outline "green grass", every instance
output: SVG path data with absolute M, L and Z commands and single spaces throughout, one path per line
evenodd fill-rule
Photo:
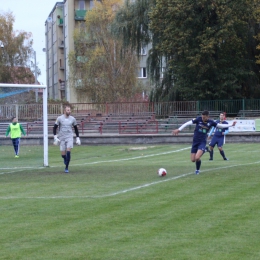
M 69 174 L 63 174 L 64 166 L 57 147 L 49 146 L 49 161 L 50 167 L 42 168 L 42 148 L 34 146 L 21 146 L 20 159 L 14 159 L 11 147 L 0 146 L 2 153 L 0 159 L 0 259 L 49 259 L 126 260 L 147 259 L 152 260 L 185 259 L 189 260 L 218 259 L 223 260 L 260 259 L 260 228 L 259 224 L 260 214 L 259 198 L 260 194 L 259 156 L 260 150 L 259 144 L 226 144 L 224 149 L 230 161 L 224 161 L 215 148 L 214 161 L 208 161 L 209 154 L 203 155 L 200 175 L 194 175 L 195 166 L 190 160 L 190 150 L 187 145 L 99 146 L 85 146 L 75 147 L 72 152 L 72 159 Z M 167 176 L 162 178 L 157 176 L 157 170 L 160 166 L 167 169 Z

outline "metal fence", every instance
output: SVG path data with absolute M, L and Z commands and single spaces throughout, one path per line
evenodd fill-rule
M 15 116 L 20 119 L 26 119 L 30 120 L 31 119 L 35 120 L 42 119 L 43 113 L 43 105 L 41 104 L 10 104 L 6 105 L 0 105 L 0 119 L 9 119 Z M 61 114 L 63 110 L 62 105 L 63 104 L 49 104 L 48 107 L 48 114 Z
M 199 106 L 197 101 L 176 101 L 174 102 L 131 102 L 109 103 L 98 104 L 96 103 L 80 103 L 72 104 L 74 114 L 75 113 L 85 113 L 87 112 L 91 114 L 99 114 L 104 113 L 108 115 L 111 114 L 132 114 L 155 113 L 159 117 L 166 117 L 175 113 L 175 111 L 197 111 Z
M 227 113 L 227 115 L 236 116 L 240 110 L 260 110 L 260 99 L 242 99 L 240 100 L 221 100 L 199 101 L 186 101 L 164 102 L 129 102 L 107 103 L 71 103 L 73 114 L 90 114 L 94 116 L 98 114 L 107 114 L 105 115 L 114 114 L 133 114 L 154 113 L 159 118 L 165 118 L 171 116 L 177 111 L 201 111 L 205 110 L 214 111 L 222 111 Z M 0 105 L 0 119 L 4 120 L 9 119 L 14 116 L 24 120 L 37 120 L 42 118 L 43 112 L 42 104 L 9 104 L 7 105 Z M 48 115 L 57 115 L 63 113 L 63 104 L 48 104 Z

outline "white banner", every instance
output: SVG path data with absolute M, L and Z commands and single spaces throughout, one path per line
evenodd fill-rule
M 250 131 L 256 131 L 256 129 L 255 120 L 242 120 L 236 119 L 234 120 L 225 120 L 229 123 L 233 123 L 231 122 L 235 121 L 237 122 L 235 126 L 233 127 L 229 127 L 229 132 L 233 132 Z

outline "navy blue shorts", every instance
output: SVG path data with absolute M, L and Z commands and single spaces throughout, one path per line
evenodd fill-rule
M 211 147 L 215 147 L 216 144 L 217 146 L 218 147 L 222 147 L 224 143 L 224 136 L 219 137 L 213 136 L 213 137 L 209 144 Z
M 191 153 L 197 153 L 198 149 L 199 150 L 205 151 L 206 144 L 206 140 L 201 141 L 200 139 L 200 141 L 196 141 L 194 140 L 192 144 Z

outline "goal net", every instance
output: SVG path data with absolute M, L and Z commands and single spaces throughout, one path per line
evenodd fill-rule
M 47 93 L 47 87 L 43 85 L 15 84 L 6 84 L 0 83 L 0 148 L 1 152 L 0 161 L 0 171 L 3 172 L 6 170 L 16 170 L 37 167 L 48 166 L 48 126 Z M 23 133 L 18 141 L 14 132 L 18 129 L 13 128 L 12 120 L 15 117 L 19 124 L 26 134 L 24 137 Z M 7 131 L 10 134 L 6 137 Z M 11 137 L 11 131 L 13 134 Z

